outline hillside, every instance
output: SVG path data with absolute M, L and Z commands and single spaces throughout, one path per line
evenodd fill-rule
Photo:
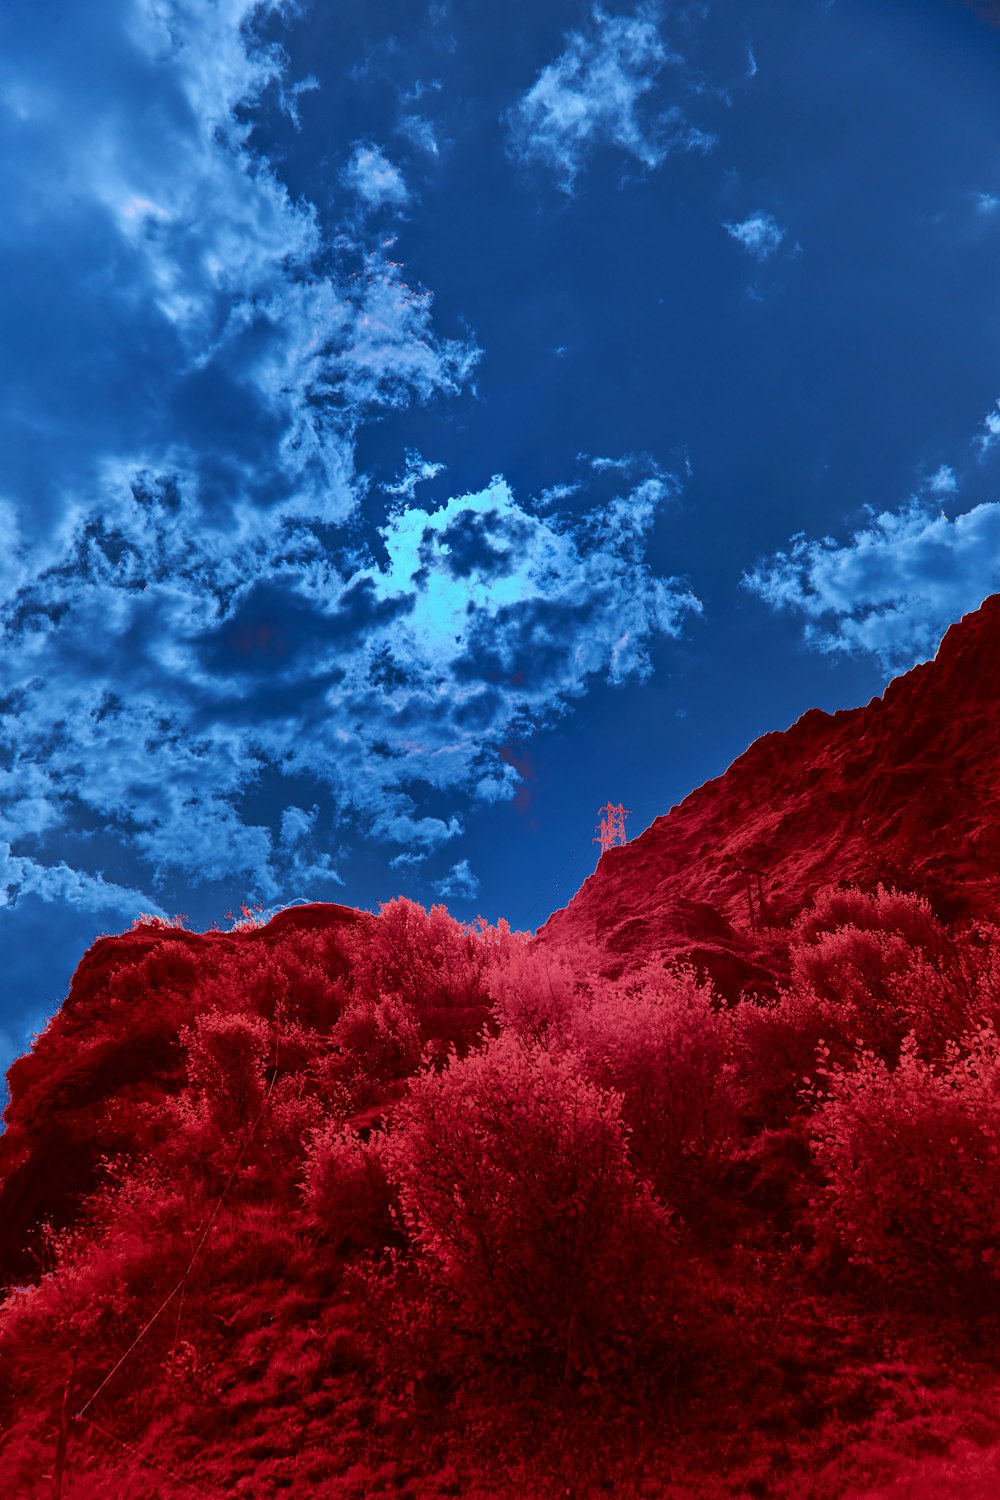
M 926 894 L 940 913 L 954 919 L 993 912 L 1000 887 L 1000 594 L 948 630 L 934 659 L 891 681 L 882 696 L 859 708 L 828 714 L 814 708 L 787 730 L 763 735 L 720 776 L 695 790 L 626 846 L 608 850 L 567 907 L 554 913 L 536 934 L 540 945 L 574 951 L 585 945 L 604 951 L 609 967 L 639 964 L 654 956 L 687 957 L 702 965 L 728 994 L 768 989 L 766 947 L 752 929 L 746 872 L 758 872 L 765 908 L 760 922 L 757 873 L 751 877 L 754 923 L 767 927 L 786 927 L 818 889 L 837 882 L 892 885 Z
M 11 1095 L 0 1152 L 0 1494 L 15 1500 L 173 1500 L 182 1496 L 356 1500 L 599 1500 L 798 1500 L 993 1493 L 1000 1445 L 1000 923 L 995 903 L 1000 769 L 1000 598 L 950 630 L 937 655 L 858 711 L 807 715 L 785 734 L 769 735 L 629 845 L 609 852 L 572 902 L 531 937 L 398 898 L 374 913 L 315 903 L 205 934 L 148 916 L 84 954 L 63 1006 L 9 1074 Z M 761 870 L 765 908 L 749 905 L 743 869 Z

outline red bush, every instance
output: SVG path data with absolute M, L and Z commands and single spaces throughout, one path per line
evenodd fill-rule
M 725 1161 L 738 1132 L 740 1102 L 727 1019 L 714 1007 L 712 987 L 698 982 L 693 970 L 652 965 L 625 980 L 597 985 L 593 995 L 579 1007 L 572 1027 L 590 1073 L 601 1086 L 619 1091 L 635 1167 L 660 1195 L 687 1215 L 698 1212 L 721 1163 Z
M 894 1070 L 869 1050 L 860 1053 L 853 1068 L 832 1067 L 810 1128 L 815 1156 L 826 1174 L 826 1188 L 814 1205 L 820 1237 L 847 1250 L 852 1262 L 903 1293 L 920 1296 L 932 1308 L 957 1296 L 973 1306 L 985 1295 L 995 1302 L 1000 1291 L 1000 1042 L 992 1027 L 986 1026 L 948 1047 L 946 1061 L 938 1068 L 919 1058 L 912 1038 L 907 1038 Z
M 376 1132 L 365 1141 L 354 1131 L 341 1129 L 332 1123 L 316 1131 L 312 1139 L 305 1165 L 304 1195 L 311 1219 L 340 1253 L 381 1248 L 392 1240 L 397 1231 L 392 1211 L 394 1198 L 386 1173 L 384 1136 Z
M 637 1182 L 630 1168 L 619 1098 L 586 1081 L 572 1055 L 555 1056 L 508 1033 L 437 1074 L 427 1072 L 417 1080 L 387 1146 L 407 1226 L 427 1265 L 455 1297 L 461 1319 L 509 1355 L 553 1354 L 565 1369 L 583 1370 L 614 1352 L 632 1352 L 654 1329 L 670 1275 L 670 1239 L 664 1212 Z
M 222 1141 L 238 1145 L 254 1126 L 263 1109 L 265 1063 L 269 1048 L 269 1027 L 264 1020 L 254 1014 L 211 1010 L 199 1016 L 193 1027 L 182 1029 L 181 1039 L 188 1053 L 188 1076 L 194 1093 L 214 1131 Z
M 920 896 L 885 887 L 880 884 L 874 892 L 866 892 L 856 887 L 828 887 L 818 893 L 811 906 L 801 913 L 793 925 L 793 943 L 799 947 L 815 941 L 821 934 L 848 927 L 858 930 L 898 934 L 912 946 L 937 951 L 944 938 L 943 929 L 935 917 L 928 901 Z
M 411 1009 L 419 1021 L 421 1040 L 443 1039 L 462 1050 L 476 1040 L 489 1017 L 489 970 L 496 961 L 497 949 L 518 938 L 504 924 L 493 930 L 482 923 L 469 927 L 453 919 L 442 905 L 427 910 L 402 896 L 381 906 L 378 920 L 351 938 L 351 988 L 360 998 L 375 1002 L 391 995 Z
M 571 1033 L 573 1018 L 581 997 L 587 990 L 586 977 L 563 956 L 553 954 L 521 942 L 512 942 L 496 950 L 489 974 L 489 989 L 495 1021 L 503 1029 L 511 1030 L 527 1042 L 555 1046 L 566 1043 Z

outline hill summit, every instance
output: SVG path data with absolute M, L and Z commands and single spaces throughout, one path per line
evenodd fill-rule
M 952 919 L 994 912 L 1000 885 L 1000 595 L 994 595 L 948 630 L 934 659 L 893 680 L 868 705 L 831 714 L 810 709 L 789 730 L 759 737 L 721 776 L 702 785 L 628 844 L 608 850 L 567 907 L 554 913 L 536 934 L 539 944 L 569 952 L 585 947 L 599 952 L 612 972 L 662 957 L 691 959 L 734 998 L 742 991 L 770 991 L 765 934 L 787 926 L 821 888 L 842 882 L 873 889 L 879 883 L 925 894 L 939 914 Z

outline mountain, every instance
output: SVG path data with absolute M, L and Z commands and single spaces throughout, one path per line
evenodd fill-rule
M 1000 595 L 994 595 L 948 630 L 934 659 L 895 679 L 866 706 L 829 714 L 813 708 L 786 731 L 763 735 L 719 777 L 701 786 L 627 845 L 608 850 L 567 907 L 554 913 L 536 934 L 540 946 L 564 950 L 597 949 L 612 973 L 663 956 L 690 960 L 706 971 L 731 999 L 743 991 L 769 992 L 773 985 L 771 942 L 823 886 L 844 882 L 873 888 L 879 882 L 927 895 L 940 915 L 950 920 L 990 913 L 1000 887 Z

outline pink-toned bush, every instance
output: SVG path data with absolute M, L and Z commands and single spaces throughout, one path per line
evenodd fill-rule
M 366 1141 L 355 1132 L 330 1123 L 314 1133 L 305 1163 L 304 1194 L 310 1217 L 339 1252 L 381 1248 L 393 1238 L 395 1227 L 392 1211 L 394 1195 L 387 1178 L 384 1135 L 374 1131 Z
M 816 994 L 811 989 L 795 987 L 783 990 L 772 1003 L 743 1002 L 727 1013 L 744 1117 L 749 1130 L 781 1128 L 803 1107 L 803 1078 L 814 1076 L 817 1047 L 825 1045 L 832 1060 L 846 1062 L 852 1057 L 857 1034 L 857 1021 L 846 1007 Z
M 392 995 L 375 1000 L 361 994 L 350 1002 L 331 1033 L 331 1044 L 359 1071 L 373 1081 L 391 1080 L 405 1077 L 419 1065 L 421 1051 L 419 1027 L 412 1008 L 404 1001 Z
M 908 1012 L 906 978 L 921 955 L 899 933 L 844 927 L 820 934 L 815 942 L 792 949 L 792 985 L 802 991 L 811 991 L 822 999 L 835 1005 L 843 1017 L 843 1024 L 885 1057 L 894 1059 L 907 1028 Z
M 729 1154 L 739 1129 L 740 1097 L 727 1020 L 714 1006 L 711 986 L 698 981 L 692 968 L 651 965 L 626 980 L 596 985 L 591 998 L 577 1009 L 573 1033 L 592 1077 L 602 1086 L 620 1092 L 635 1168 L 665 1199 L 688 1213 L 697 1211 L 712 1179 Z
M 905 1038 L 897 1067 L 891 1068 L 871 1050 L 861 1051 L 853 1068 L 831 1066 L 810 1129 L 815 1156 L 826 1176 L 826 1188 L 814 1205 L 820 1238 L 847 1249 L 852 1262 L 903 1293 L 921 1296 L 932 1307 L 957 1297 L 973 1302 L 986 1295 L 994 1302 L 1000 1292 L 1000 1042 L 992 1026 L 985 1026 L 948 1046 L 944 1062 L 937 1067 L 919 1058 L 913 1037 Z
M 557 1047 L 568 1043 L 576 1010 L 587 987 L 585 976 L 563 955 L 550 953 L 522 942 L 513 942 L 496 951 L 489 975 L 489 988 L 495 1018 L 500 1027 L 511 1030 L 527 1042 Z
M 443 1039 L 463 1050 L 474 1043 L 489 1018 L 489 973 L 508 944 L 521 945 L 524 935 L 512 933 L 505 921 L 491 929 L 481 919 L 471 927 L 452 919 L 444 906 L 436 905 L 429 910 L 401 896 L 381 906 L 378 919 L 349 940 L 351 991 L 360 998 L 375 1002 L 391 995 L 407 1006 L 418 1019 L 422 1041 Z
M 654 1332 L 671 1277 L 671 1239 L 665 1213 L 637 1181 L 630 1167 L 619 1098 L 584 1079 L 577 1059 L 504 1034 L 438 1073 L 425 1073 L 415 1083 L 387 1147 L 406 1225 L 430 1272 L 453 1295 L 460 1319 L 510 1356 L 549 1353 L 567 1369 L 585 1369 L 615 1351 L 629 1353 Z
M 265 1063 L 269 1048 L 270 1029 L 262 1018 L 253 1014 L 214 1009 L 199 1015 L 193 1027 L 182 1029 L 181 1040 L 188 1053 L 188 1077 L 196 1096 L 201 1100 L 214 1126 L 223 1136 L 238 1137 L 251 1129 L 263 1107 Z
M 850 888 L 825 890 L 794 925 L 790 948 L 791 986 L 802 994 L 811 993 L 836 1007 L 841 1031 L 849 1033 L 890 1061 L 896 1058 L 903 1035 L 915 1028 L 925 1045 L 932 1048 L 961 1027 L 948 970 L 954 959 L 955 947 L 923 898 L 879 886 L 873 894 Z
M 874 892 L 866 892 L 856 887 L 828 887 L 819 892 L 811 905 L 799 915 L 793 926 L 793 944 L 799 947 L 814 941 L 822 934 L 848 927 L 861 931 L 891 932 L 900 935 L 912 946 L 938 950 L 943 940 L 943 930 L 926 899 L 917 895 L 888 888 L 880 884 Z

